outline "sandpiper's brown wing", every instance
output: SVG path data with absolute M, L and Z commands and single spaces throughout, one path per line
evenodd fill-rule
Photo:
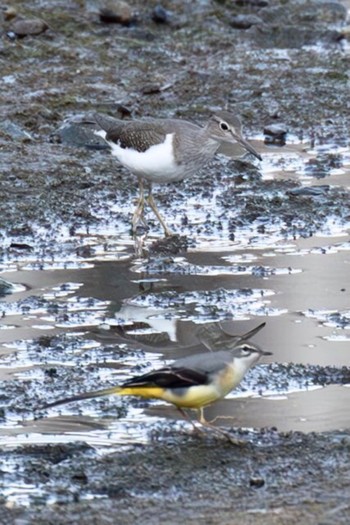
M 166 133 L 162 124 L 156 121 L 149 122 L 145 121 L 129 121 L 131 122 L 125 123 L 122 129 L 113 130 L 107 134 L 107 140 L 111 140 L 123 148 L 131 148 L 140 152 L 144 152 L 152 146 L 163 143 L 166 138 Z
M 143 153 L 153 145 L 161 144 L 165 141 L 167 132 L 165 130 L 163 122 L 158 120 L 141 120 L 127 121 L 115 119 L 106 115 L 95 114 L 94 118 L 96 122 L 106 133 L 105 140 L 114 142 L 123 148 L 130 148 Z

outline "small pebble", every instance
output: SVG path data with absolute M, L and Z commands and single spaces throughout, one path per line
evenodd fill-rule
M 17 16 L 17 12 L 15 8 L 13 7 L 5 7 L 3 11 L 3 16 L 5 21 L 9 21 L 16 17 Z
M 265 480 L 262 478 L 251 478 L 249 482 L 250 487 L 259 488 L 263 487 L 265 483 Z
M 168 24 L 170 21 L 170 15 L 168 11 L 162 6 L 161 5 L 157 5 L 153 10 L 152 15 L 152 20 L 157 23 L 164 24 Z
M 156 94 L 161 92 L 161 85 L 159 84 L 153 83 L 155 84 L 145 84 L 141 89 L 142 94 L 147 95 L 152 94 Z
M 48 24 L 44 21 L 40 19 L 20 19 L 15 21 L 12 25 L 10 29 L 10 33 L 13 32 L 17 37 L 22 38 L 29 35 L 35 36 L 40 34 L 44 32 L 49 28 Z
M 348 40 L 350 40 L 350 25 L 348 25 L 344 27 L 341 30 L 341 32 L 342 36 Z
M 288 133 L 288 129 L 286 125 L 282 123 L 279 124 L 276 123 L 265 126 L 264 130 L 265 138 L 265 143 L 273 144 L 284 145 L 286 141 L 286 134 Z
M 131 8 L 127 3 L 123 1 L 116 0 L 107 2 L 104 6 L 100 8 L 99 15 L 100 21 L 104 23 L 114 23 L 123 25 L 127 26 L 135 21 L 135 17 Z
M 231 19 L 230 24 L 233 28 L 246 30 L 247 29 L 248 29 L 254 25 L 263 24 L 262 19 L 255 15 L 239 15 L 235 16 Z
M 269 1 L 267 0 L 236 0 L 236 5 L 247 7 L 247 4 L 253 7 L 266 7 L 269 5 Z
M 275 123 L 265 126 L 264 130 L 264 134 L 272 136 L 277 138 L 281 138 L 287 134 L 288 130 L 287 126 L 285 124 L 279 123 L 280 124 Z
M 321 186 L 296 188 L 291 190 L 287 192 L 287 194 L 295 196 L 318 196 L 323 195 L 329 191 L 331 186 L 327 185 L 319 185 Z

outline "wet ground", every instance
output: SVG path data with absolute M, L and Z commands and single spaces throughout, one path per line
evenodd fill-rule
M 349 352 L 350 168 L 348 88 L 350 55 L 347 20 L 348 2 L 163 2 L 163 10 L 154 2 L 130 4 L 130 20 L 121 24 L 101 22 L 95 2 L 11 2 L 20 19 L 40 17 L 49 25 L 45 32 L 17 39 L 13 20 L 5 10 L 0 43 L 1 83 L 0 160 L 1 293 L 0 362 L 1 523 L 70 524 L 114 523 L 311 524 L 350 523 L 349 448 L 350 356 Z M 173 116 L 202 122 L 219 107 L 240 113 L 246 134 L 264 158 L 261 164 L 249 158 L 236 161 L 219 156 L 194 179 L 154 190 L 160 210 L 177 235 L 166 242 L 151 213 L 146 217 L 149 229 L 142 234 L 143 256 L 137 258 L 129 224 L 138 189 L 134 178 L 116 164 L 106 151 L 84 146 L 84 135 L 72 134 L 62 123 L 96 110 L 122 116 Z M 253 340 L 274 354 L 255 367 L 228 398 L 207 409 L 205 415 L 247 444 L 236 448 L 213 435 L 197 436 L 169 405 L 132 399 L 97 399 L 46 410 L 45 403 L 79 392 L 105 387 L 179 357 L 204 350 L 195 334 L 199 325 L 219 321 L 231 334 L 242 334 L 264 321 L 267 325 Z M 263 129 L 276 123 L 289 130 L 283 139 L 268 139 Z

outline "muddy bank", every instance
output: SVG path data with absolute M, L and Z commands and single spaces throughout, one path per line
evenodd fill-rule
M 38 447 L 28 448 L 24 456 L 11 453 L 13 460 L 23 462 L 22 476 L 33 486 L 37 487 L 36 505 L 25 511 L 9 510 L 6 519 L 17 516 L 15 523 L 105 524 L 110 523 L 178 523 L 183 520 L 187 523 L 237 524 L 242 523 L 274 524 L 349 523 L 349 486 L 345 487 L 341 480 L 347 478 L 349 457 L 349 433 L 335 433 L 328 435 L 281 434 L 272 430 L 234 433 L 249 442 L 247 446 L 238 448 L 216 439 L 174 435 L 170 429 L 168 435 L 162 430 L 154 434 L 149 445 L 121 450 L 99 458 L 94 450 L 82 445 Z M 49 507 L 41 505 L 51 501 Z
M 0 522 L 17 524 L 201 523 L 224 524 L 344 524 L 349 522 L 349 337 L 349 138 L 348 83 L 349 79 L 348 2 L 327 1 L 171 2 L 135 2 L 123 8 L 123 22 L 111 23 L 95 2 L 15 2 L 3 14 L 0 37 L 1 86 L 0 159 L 0 268 L 3 273 L 0 334 L 1 420 L 1 493 Z M 263 163 L 216 158 L 198 177 L 155 190 L 160 209 L 178 235 L 170 246 L 162 240 L 158 223 L 148 214 L 145 259 L 135 260 L 130 220 L 137 191 L 135 180 L 103 150 L 85 142 L 85 135 L 68 132 L 67 124 L 96 110 L 124 118 L 147 116 L 188 118 L 202 124 L 213 111 L 224 108 L 241 114 L 245 132 L 263 157 Z M 199 324 L 231 321 L 231 334 L 242 334 L 265 320 L 268 324 L 254 341 L 275 354 L 252 371 L 235 393 L 208 410 L 208 417 L 226 416 L 217 422 L 248 444 L 240 449 L 212 436 L 194 436 L 171 406 L 132 399 L 103 399 L 50 411 L 42 410 L 45 403 L 59 397 L 112 384 L 185 354 L 202 350 L 193 336 Z M 282 138 L 266 132 L 274 126 L 283 131 Z M 29 23 L 34 16 L 45 23 Z

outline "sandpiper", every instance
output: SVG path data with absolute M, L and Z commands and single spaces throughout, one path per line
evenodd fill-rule
M 260 154 L 243 138 L 241 121 L 237 116 L 225 111 L 219 111 L 212 115 L 204 127 L 199 126 L 186 120 L 174 119 L 120 120 L 106 115 L 94 114 L 94 120 L 101 129 L 95 132 L 109 144 L 112 153 L 122 165 L 130 170 L 139 179 L 139 199 L 133 216 L 132 223 L 134 234 L 141 217 L 144 222 L 144 210 L 146 201 L 160 222 L 166 236 L 173 235 L 160 215 L 152 194 L 152 183 L 169 183 L 178 181 L 192 176 L 212 159 L 216 153 L 222 153 L 234 157 L 239 157 L 248 152 L 261 160 Z M 148 185 L 148 194 L 145 198 L 144 186 Z

